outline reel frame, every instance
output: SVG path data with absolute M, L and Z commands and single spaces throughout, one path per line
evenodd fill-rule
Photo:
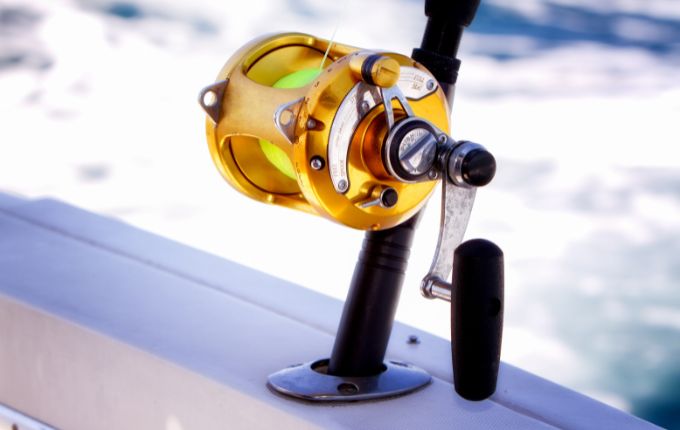
M 414 215 L 423 207 L 436 185 L 435 181 L 410 184 L 398 180 L 385 171 L 380 157 L 382 144 L 389 128 L 387 114 L 398 119 L 408 115 L 407 109 L 395 98 L 388 104 L 383 103 L 383 94 L 362 80 L 361 66 L 373 54 L 392 60 L 398 65 L 396 86 L 406 96 L 411 115 L 426 117 L 442 130 L 449 130 L 449 110 L 445 95 L 429 71 L 409 57 L 393 53 L 375 53 L 299 33 L 287 33 L 254 40 L 233 55 L 218 74 L 217 82 L 203 90 L 199 101 L 208 114 L 206 130 L 211 156 L 222 176 L 238 191 L 256 200 L 313 213 L 356 229 L 380 230 L 396 226 Z M 315 80 L 300 88 L 273 88 L 274 82 L 294 70 L 320 64 L 327 48 L 328 55 L 327 65 Z M 291 160 L 296 180 L 284 175 L 269 163 L 256 142 L 261 139 L 271 142 Z M 386 189 L 393 196 L 394 204 L 385 206 L 379 198 Z

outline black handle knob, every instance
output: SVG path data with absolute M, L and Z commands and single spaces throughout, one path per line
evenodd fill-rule
M 468 400 L 482 400 L 492 395 L 495 391 L 500 359 L 503 319 L 503 292 L 504 286 L 503 253 L 501 249 L 491 242 L 483 239 L 475 239 L 463 243 L 455 250 L 454 255 L 452 279 L 453 283 L 452 312 L 452 351 L 455 388 L 459 395 Z
M 482 149 L 478 149 L 472 151 L 464 157 L 462 164 L 462 177 L 467 184 L 478 187 L 486 185 L 494 178 L 496 171 L 496 162 L 494 156 L 488 151 Z

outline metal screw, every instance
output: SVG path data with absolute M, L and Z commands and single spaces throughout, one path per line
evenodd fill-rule
M 313 156 L 310 161 L 310 165 L 313 170 L 318 170 L 316 171 L 323 169 L 325 165 L 325 163 L 324 159 L 318 156 Z
M 393 207 L 397 204 L 398 200 L 398 193 L 394 188 L 390 187 L 386 187 L 381 193 L 379 198 L 380 204 L 383 208 L 389 208 Z
M 345 192 L 347 190 L 348 186 L 348 184 L 346 180 L 342 179 L 338 182 L 338 188 L 341 192 Z
M 360 106 L 362 113 L 365 113 L 369 111 L 370 107 L 369 102 L 365 100 L 363 101 L 362 101 Z
M 306 125 L 307 129 L 315 129 L 317 125 L 317 121 L 311 118 L 307 120 Z
M 436 170 L 430 170 L 428 173 L 428 178 L 432 180 L 437 179 L 438 175 Z
M 407 343 L 413 345 L 421 343 L 417 335 L 409 335 Z
M 210 90 L 207 90 L 203 95 L 203 102 L 204 106 L 209 107 L 210 107 L 216 104 L 217 100 L 217 96 L 214 91 Z
M 437 139 L 438 143 L 443 144 L 448 140 L 448 138 L 446 134 L 440 134 Z
M 338 393 L 339 392 L 345 395 L 350 395 L 355 394 L 359 391 L 359 387 L 356 385 L 352 383 L 342 383 L 337 386 Z
M 435 88 L 435 84 L 434 80 L 428 80 L 428 83 L 427 81 L 426 86 L 427 90 L 433 90 Z

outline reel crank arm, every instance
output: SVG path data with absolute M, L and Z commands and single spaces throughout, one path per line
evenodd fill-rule
M 495 390 L 500 358 L 503 309 L 503 252 L 494 244 L 481 238 L 462 243 L 474 202 L 477 187 L 487 185 L 495 174 L 496 165 L 494 157 L 480 145 L 466 141 L 456 142 L 445 133 L 421 118 L 408 118 L 396 124 L 389 134 L 386 145 L 386 163 L 391 173 L 405 181 L 417 182 L 442 177 L 441 219 L 437 246 L 430 269 L 421 282 L 421 292 L 427 298 L 437 298 L 451 302 L 451 329 L 453 366 L 456 391 L 463 397 L 470 400 L 482 400 L 492 395 Z M 452 274 L 452 283 L 446 281 Z
M 421 292 L 426 298 L 447 300 L 451 303 L 451 332 L 452 358 L 455 388 L 459 395 L 469 400 L 484 400 L 495 392 L 501 353 L 504 300 L 504 276 L 503 251 L 489 240 L 477 239 L 462 242 L 471 212 L 476 192 L 474 184 L 483 185 L 489 182 L 495 170 L 495 163 L 492 156 L 479 145 L 468 142 L 461 142 L 451 151 L 445 164 L 447 172 L 443 177 L 440 228 L 437 246 L 431 267 L 421 284 Z M 487 171 L 487 175 L 480 175 L 479 169 Z M 451 273 L 452 283 L 446 282 Z

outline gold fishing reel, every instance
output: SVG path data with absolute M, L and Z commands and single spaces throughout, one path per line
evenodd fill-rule
M 257 39 L 244 46 L 225 64 L 214 83 L 201 91 L 199 102 L 208 115 L 206 126 L 211 157 L 225 179 L 240 192 L 257 200 L 317 214 L 353 228 L 369 230 L 361 252 L 331 358 L 294 366 L 271 375 L 267 381 L 271 389 L 286 395 L 313 401 L 364 400 L 405 394 L 425 385 L 431 380 L 425 371 L 401 363 L 396 366 L 382 362 L 406 264 L 417 212 L 421 210 L 439 179 L 442 183 L 441 221 L 437 245 L 430 269 L 421 282 L 421 291 L 425 297 L 452 301 L 452 315 L 456 316 L 452 338 L 457 339 L 455 363 L 466 371 L 456 370 L 456 389 L 468 399 L 486 398 L 494 391 L 499 360 L 502 313 L 502 251 L 490 241 L 478 240 L 461 244 L 478 187 L 488 184 L 495 174 L 495 158 L 479 144 L 451 139 L 449 132 L 449 108 L 446 94 L 451 94 L 459 61 L 453 57 L 422 49 L 413 53 L 434 68 L 442 79 L 441 84 L 425 67 L 407 56 L 388 52 L 363 50 L 303 34 L 287 33 Z M 431 39 L 451 41 L 439 26 L 428 24 L 423 46 Z M 395 228 L 387 233 L 371 231 Z M 452 40 L 459 41 L 459 30 Z
M 422 128 L 404 127 L 407 120 L 418 118 L 435 130 L 449 134 L 449 109 L 446 98 L 437 81 L 428 70 L 407 56 L 387 52 L 369 51 L 298 33 L 286 33 L 256 39 L 243 47 L 230 58 L 219 73 L 216 82 L 202 90 L 199 102 L 208 115 L 206 123 L 207 138 L 212 159 L 224 178 L 237 190 L 253 199 L 314 213 L 351 227 L 366 230 L 379 230 L 396 226 L 411 217 L 423 207 L 441 175 L 432 167 L 436 151 L 431 146 L 412 148 L 412 154 L 405 154 L 423 138 Z M 399 132 L 404 144 L 398 150 L 388 151 L 387 141 Z M 394 162 L 403 155 L 410 159 L 405 163 Z M 407 171 L 399 173 L 403 163 Z

